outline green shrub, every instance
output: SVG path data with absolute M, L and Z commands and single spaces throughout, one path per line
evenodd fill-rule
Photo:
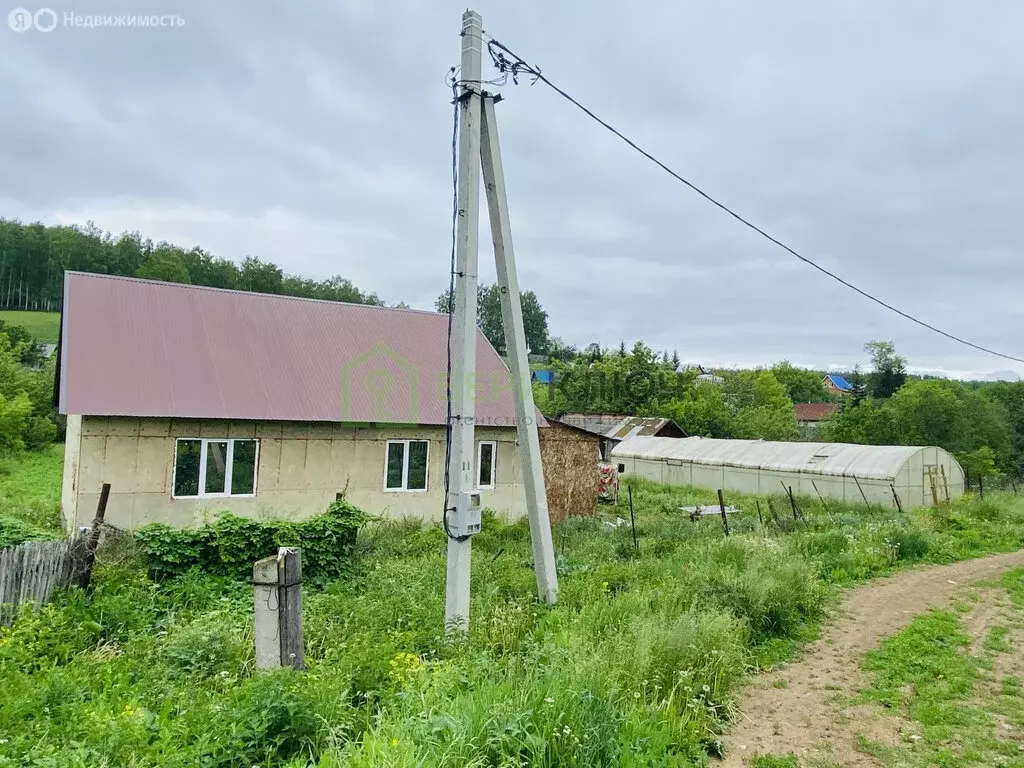
M 0 549 L 20 544 L 27 541 L 52 539 L 54 537 L 52 532 L 37 527 L 19 519 L 0 517 Z
M 162 652 L 171 670 L 186 676 L 193 675 L 206 679 L 216 674 L 235 671 L 245 651 L 237 626 L 233 626 L 231 622 L 208 615 L 189 624 L 172 630 L 164 644 Z
M 281 520 L 259 521 L 241 517 L 228 513 L 207 524 L 195 529 L 179 529 L 160 523 L 150 524 L 136 531 L 135 535 L 153 577 L 159 579 L 182 576 L 194 567 L 206 573 L 241 578 L 250 577 L 254 561 L 273 555 L 279 546 L 297 546 L 303 549 L 303 576 L 305 580 L 320 583 L 339 576 L 346 570 L 360 525 L 367 519 L 365 514 L 345 501 L 332 503 L 325 513 L 301 522 Z

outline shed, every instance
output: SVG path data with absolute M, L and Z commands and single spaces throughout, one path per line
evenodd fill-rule
M 935 497 L 942 501 L 960 496 L 964 489 L 964 472 L 954 457 L 940 447 L 878 446 L 812 442 L 779 442 L 698 438 L 672 439 L 653 437 L 634 437 L 620 443 L 613 451 L 613 458 L 629 472 L 659 482 L 761 494 L 781 494 L 783 486 L 793 488 L 794 493 L 817 494 L 851 503 L 873 502 L 894 505 L 893 488 L 905 508 L 933 504 L 932 477 L 935 481 Z
M 836 403 L 799 403 L 793 406 L 795 418 L 802 437 L 811 438 L 818 434 L 821 423 L 832 417 L 839 410 L 840 405 Z
M 557 421 L 592 433 L 601 437 L 601 460 L 610 460 L 612 448 L 626 438 L 639 435 L 665 437 L 671 438 L 686 437 L 686 433 L 671 419 L 659 417 L 641 417 L 618 414 L 598 413 L 562 413 L 555 417 Z
M 571 425 L 549 420 L 547 426 L 539 430 L 539 435 L 546 494 L 550 519 L 554 523 L 568 516 L 591 516 L 597 514 L 597 506 L 601 437 Z
M 126 529 L 154 521 L 188 526 L 222 510 L 249 516 L 305 517 L 323 510 L 344 489 L 355 505 L 391 516 L 438 520 L 445 506 L 444 486 L 447 403 L 448 316 L 439 313 L 286 297 L 68 271 L 65 281 L 57 386 L 60 413 L 68 415 L 62 505 L 68 527 L 89 523 L 103 482 L 112 484 L 107 520 Z M 484 505 L 511 519 L 526 513 L 511 375 L 480 331 L 476 339 L 474 480 Z

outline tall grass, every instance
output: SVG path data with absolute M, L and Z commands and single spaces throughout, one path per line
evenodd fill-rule
M 195 573 L 157 586 L 136 563 L 103 569 L 93 595 L 71 592 L 37 614 L 26 611 L 10 629 L 0 629 L 0 768 L 17 765 L 246 766 L 701 766 L 717 750 L 745 674 L 785 657 L 815 633 L 840 587 L 919 562 L 938 562 L 1024 546 L 1024 500 L 1006 496 L 964 500 L 947 510 L 907 512 L 799 500 L 806 519 L 759 522 L 752 497 L 728 498 L 740 508 L 727 539 L 717 517 L 691 522 L 679 505 L 714 501 L 710 492 L 637 482 L 634 491 L 639 549 L 635 551 L 629 523 L 612 527 L 597 519 L 568 519 L 553 530 L 561 592 L 557 607 L 536 603 L 528 525 L 488 518 L 473 544 L 471 632 L 463 642 L 446 642 L 442 630 L 446 547 L 442 532 L 413 523 L 377 523 L 362 530 L 351 575 L 304 596 L 308 672 L 259 675 L 252 669 L 251 586 Z M 605 520 L 630 519 L 624 505 Z

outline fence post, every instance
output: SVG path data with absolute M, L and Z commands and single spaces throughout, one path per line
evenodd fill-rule
M 632 492 L 632 482 L 627 486 L 628 490 L 628 496 L 631 520 L 631 524 L 634 547 L 635 552 L 639 550 L 635 522 L 634 510 Z
M 255 642 L 256 668 L 261 669 L 272 669 L 280 666 L 279 608 L 278 585 L 278 565 L 276 555 L 261 560 L 255 563 L 253 569 Z
M 792 509 L 793 517 L 794 521 L 799 521 L 799 515 L 797 506 L 792 490 L 791 486 L 786 487 L 785 483 L 781 483 L 786 491 L 790 501 Z
M 859 481 L 858 477 L 855 474 L 853 477 L 864 502 L 866 506 L 870 507 L 870 503 L 867 498 L 865 493 Z
M 762 528 L 764 527 L 764 522 L 760 505 L 759 499 L 755 499 L 759 519 L 759 523 Z
M 279 590 L 280 610 L 279 614 L 281 645 L 281 664 L 300 670 L 305 670 L 302 622 L 301 563 L 301 550 L 297 548 L 282 548 L 279 552 Z
M 717 493 L 718 497 L 721 515 L 725 536 L 729 536 L 730 534 L 724 499 L 722 490 L 718 489 Z
M 256 666 L 260 669 L 271 669 L 283 666 L 289 666 L 300 670 L 305 668 L 302 625 L 301 574 L 301 549 L 281 547 L 276 556 L 263 559 L 253 565 Z
M 899 513 L 902 514 L 903 512 L 903 507 L 897 492 L 894 486 L 894 484 L 890 484 L 891 491 L 897 507 Z
M 92 571 L 95 563 L 95 557 L 99 544 L 111 487 L 110 483 L 103 483 L 95 517 L 91 525 L 91 530 L 85 543 L 84 552 L 84 557 L 79 584 L 83 588 L 90 587 Z

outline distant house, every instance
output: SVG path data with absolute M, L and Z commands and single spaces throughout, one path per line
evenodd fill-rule
M 710 384 L 720 386 L 724 384 L 724 378 L 715 374 L 712 369 L 706 369 L 702 366 L 698 366 L 699 373 L 696 377 L 695 381 L 697 385 L 706 384 Z
M 802 437 L 809 438 L 816 436 L 820 429 L 820 425 L 838 411 L 840 406 L 835 403 L 802 403 L 794 405 L 794 414 Z
M 445 394 L 448 317 L 438 313 L 285 297 L 68 271 L 65 283 L 57 388 L 59 412 L 68 416 L 62 499 L 63 515 L 69 528 L 91 521 L 103 482 L 112 484 L 106 520 L 120 528 L 134 528 L 153 521 L 188 527 L 223 509 L 245 516 L 305 517 L 324 510 L 340 491 L 369 512 L 438 521 L 443 510 L 447 408 Z M 476 441 L 472 474 L 485 506 L 511 518 L 525 514 L 525 493 L 517 439 L 515 406 L 508 371 L 482 333 L 476 333 Z M 572 449 L 593 459 L 597 440 Z
M 563 413 L 555 417 L 556 421 L 584 430 L 602 438 L 600 449 L 601 460 L 608 461 L 613 447 L 628 437 L 641 436 L 675 437 L 680 438 L 688 436 L 673 420 L 657 417 L 640 417 L 617 414 L 587 413 Z
M 851 393 L 853 389 L 849 382 L 842 376 L 838 374 L 827 374 L 822 381 L 824 388 L 831 394 L 843 396 Z

